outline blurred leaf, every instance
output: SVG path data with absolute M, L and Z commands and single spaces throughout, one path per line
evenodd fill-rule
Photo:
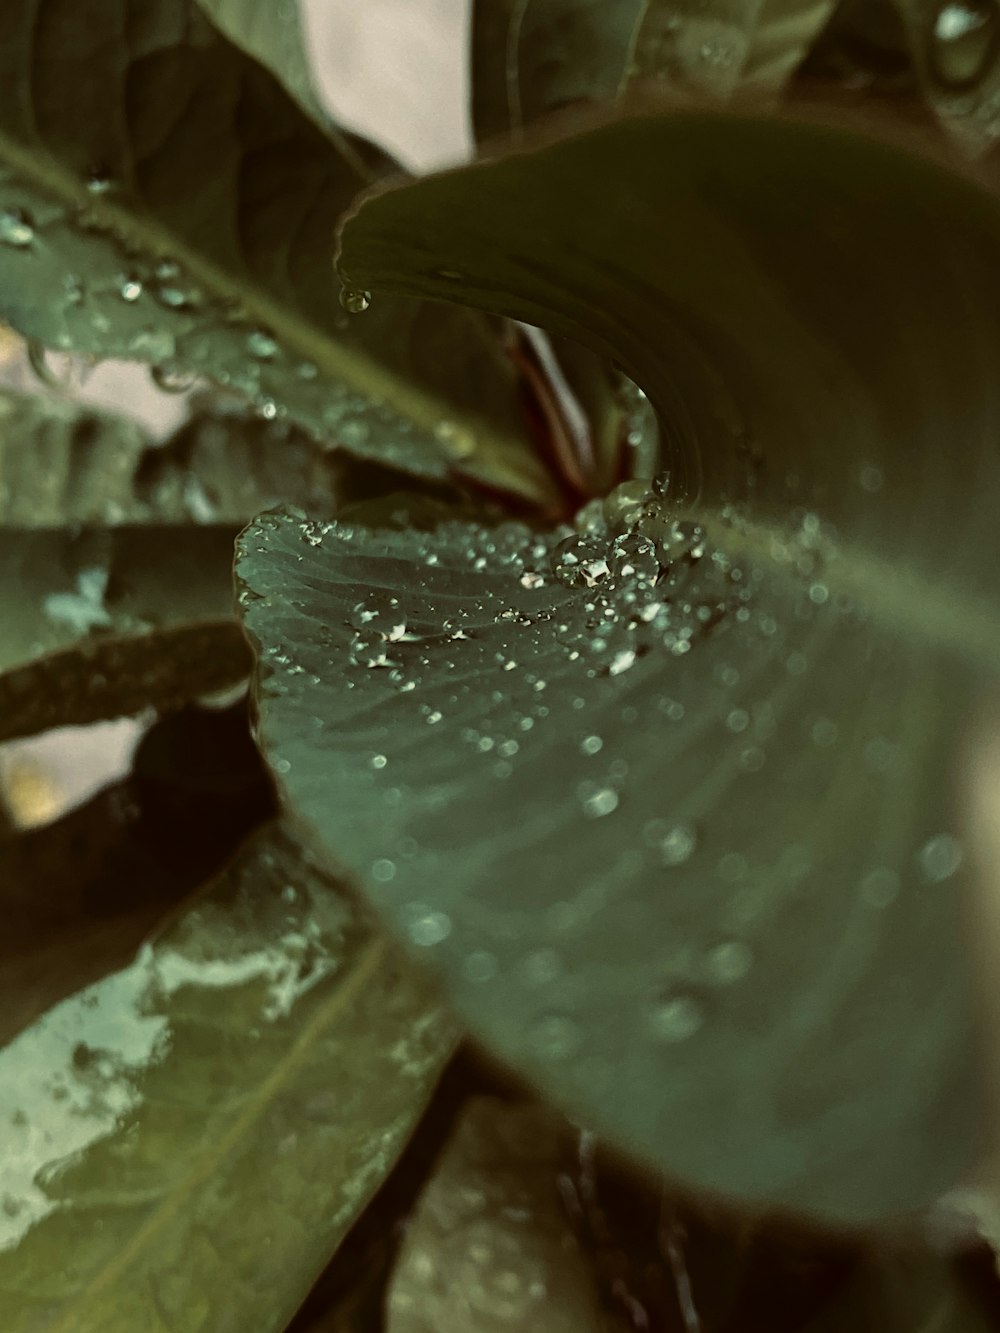
M 737 92 L 768 96 L 778 93 L 833 13 L 835 0 L 710 0 L 575 0 L 475 0 L 473 27 L 473 120 L 480 140 L 522 130 L 560 107 L 581 103 L 609 103 L 621 100 L 633 84 L 654 82 L 672 97 L 726 99 Z
M 333 226 L 382 157 L 313 123 L 268 72 L 221 36 L 191 0 L 167 0 L 137 8 L 118 0 L 10 0 L 0 12 L 0 313 L 26 335 L 55 348 L 152 362 L 162 383 L 200 374 L 249 397 L 266 417 L 286 417 L 332 443 L 421 475 L 445 477 L 453 470 L 542 503 L 553 488 L 523 442 L 512 371 L 487 319 L 467 312 L 449 312 L 408 301 L 384 301 L 362 318 L 341 310 L 330 262 Z
M 5 925 L 0 940 L 0 1042 L 5 1041 L 58 1000 L 128 962 L 143 939 L 171 906 L 193 891 L 223 866 L 240 842 L 275 809 L 272 788 L 250 740 L 246 704 L 223 710 L 187 709 L 160 719 L 139 743 L 130 776 L 48 826 L 20 834 L 8 829 L 0 839 L 0 907 Z
M 995 532 L 1000 416 L 1000 209 L 961 179 L 870 140 L 807 124 L 702 115 L 639 118 L 372 198 L 345 231 L 342 265 L 353 280 L 475 302 L 582 339 L 618 358 L 660 410 L 670 487 L 634 510 L 624 533 L 585 540 L 447 526 L 428 537 L 265 518 L 241 546 L 246 624 L 261 646 L 260 729 L 286 798 L 413 944 L 431 953 L 472 1030 L 578 1118 L 682 1181 L 738 1199 L 856 1224 L 924 1205 L 965 1173 L 981 1142 L 983 1095 L 959 907 L 968 877 L 953 811 L 956 750 L 970 705 L 995 686 L 1000 650 Z M 443 262 L 465 275 L 460 285 L 435 276 Z
M 0 582 L 4 588 L 4 631 L 0 645 L 0 736 L 4 739 L 49 727 L 130 713 L 150 704 L 162 707 L 222 688 L 245 676 L 249 665 L 244 642 L 232 615 L 231 546 L 238 530 L 261 508 L 292 497 L 320 512 L 333 512 L 337 472 L 321 449 L 284 429 L 232 419 L 200 419 L 183 428 L 166 447 L 152 447 L 133 423 L 62 401 L 7 394 L 0 397 Z
M 927 102 L 956 141 L 972 156 L 981 156 L 1000 139 L 1000 12 L 993 0 L 894 0 Z
M 274 826 L 250 842 L 222 878 L 123 971 L 114 973 L 51 1010 L 0 1052 L 6 1137 L 0 1149 L 5 1200 L 0 1271 L 6 1331 L 115 1333 L 155 1327 L 265 1333 L 282 1330 L 336 1244 L 390 1168 L 418 1117 L 451 1046 L 453 1032 L 421 976 L 398 962 L 342 890 L 323 875 L 284 830 Z
M 493 1333 L 517 1327 L 537 1333 L 600 1333 L 611 1328 L 589 1267 L 576 1241 L 561 1202 L 557 1180 L 565 1157 L 564 1125 L 553 1113 L 538 1105 L 516 1105 L 480 1097 L 468 1103 L 418 1203 L 391 1282 L 387 1302 L 386 1333 Z
M 997 1325 L 964 1277 L 958 1264 L 925 1252 L 901 1250 L 897 1253 L 873 1247 L 854 1275 L 821 1315 L 805 1324 L 801 1333 L 845 1333 L 849 1330 L 871 1330 L 880 1333 L 990 1333 Z

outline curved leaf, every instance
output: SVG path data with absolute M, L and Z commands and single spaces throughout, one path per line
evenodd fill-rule
M 164 1326 L 174 1330 L 281 1330 L 344 1232 L 389 1169 L 426 1101 L 452 1042 L 452 1032 L 420 974 L 400 965 L 343 894 L 279 827 L 252 840 L 218 883 L 127 967 L 61 1003 L 0 1051 L 5 1132 L 0 1158 L 5 1204 L 0 1230 L 0 1281 L 6 1329 L 113 1333 Z
M 330 265 L 331 236 L 337 219 L 369 177 L 370 149 L 315 126 L 264 68 L 224 40 L 191 0 L 170 0 L 137 8 L 120 0 L 11 0 L 0 16 L 0 314 L 27 335 L 54 347 L 153 362 L 161 379 L 197 373 L 248 395 L 266 417 L 287 417 L 334 444 L 418 474 L 443 477 L 454 469 L 539 501 L 552 491 L 542 468 L 523 445 L 512 372 L 488 322 L 468 312 L 444 313 L 414 302 L 385 301 L 362 318 L 341 310 Z
M 594 1127 L 696 1186 L 854 1222 L 921 1205 L 962 1174 L 978 1148 L 982 1095 L 958 907 L 967 875 L 953 813 L 955 749 L 971 700 L 995 686 L 999 653 L 994 498 L 999 492 L 1000 209 L 966 182 L 878 143 L 818 125 L 705 115 L 642 117 L 372 198 L 345 231 L 342 263 L 351 280 L 474 302 L 579 338 L 618 358 L 656 403 L 664 428 L 667 496 L 633 509 L 632 528 L 568 555 L 514 532 L 506 545 L 479 529 L 441 529 L 434 539 L 268 519 L 242 546 L 246 624 L 263 644 L 262 733 L 287 795 L 332 853 L 361 873 L 380 909 L 432 950 L 465 1016 L 491 1046 Z M 381 600 L 368 620 L 359 587 Z M 428 644 L 409 646 L 401 623 Z
M 484 139 L 522 130 L 557 108 L 581 102 L 619 102 L 634 83 L 654 81 L 673 97 L 726 99 L 736 93 L 775 94 L 798 65 L 832 13 L 835 0 L 715 0 L 709 5 L 697 0 L 509 0 L 476 0 L 473 23 L 473 118 L 478 138 Z

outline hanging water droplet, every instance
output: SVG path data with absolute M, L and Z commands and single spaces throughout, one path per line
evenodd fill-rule
M 675 1043 L 686 1040 L 696 1033 L 704 1024 L 705 1016 L 702 1004 L 692 996 L 684 993 L 673 993 L 658 1000 L 653 1006 L 650 1013 L 650 1026 L 655 1036 L 664 1042 Z
M 25 248 L 31 245 L 35 237 L 35 229 L 32 217 L 24 210 L 15 208 L 0 210 L 0 242 L 15 248 Z
M 363 313 L 369 309 L 372 301 L 371 293 L 362 289 L 346 286 L 342 286 L 340 292 L 340 303 L 343 309 L 351 314 L 358 314 Z
M 253 329 L 247 336 L 246 343 L 248 354 L 260 360 L 270 360 L 278 353 L 278 343 L 272 334 L 264 328 Z
M 993 0 L 948 0 L 937 10 L 932 24 L 929 48 L 930 66 L 937 80 L 947 89 L 958 90 L 974 86 L 995 61 L 1000 43 L 1000 15 Z

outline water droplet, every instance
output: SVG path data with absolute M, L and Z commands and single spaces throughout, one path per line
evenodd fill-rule
M 372 877 L 376 882 L 382 884 L 387 883 L 394 879 L 396 874 L 396 866 L 394 862 L 387 858 L 380 858 L 373 863 L 371 871 Z
M 728 940 L 721 942 L 710 949 L 705 958 L 706 968 L 712 980 L 720 984 L 732 984 L 742 979 L 748 974 L 753 962 L 753 951 L 744 941 Z
M 142 296 L 144 290 L 142 281 L 135 276 L 128 275 L 120 277 L 118 288 L 121 298 L 126 302 L 132 304 Z
M 362 314 L 370 308 L 372 300 L 371 293 L 362 289 L 343 286 L 340 291 L 340 303 L 343 309 L 351 314 Z
M 937 11 L 932 25 L 929 47 L 929 61 L 935 77 L 947 89 L 958 90 L 975 85 L 995 60 L 1000 42 L 1000 16 L 993 0 L 947 0 Z
M 490 981 L 497 975 L 498 967 L 497 960 L 493 954 L 484 950 L 475 950 L 466 957 L 462 967 L 463 973 L 467 980 L 475 984 L 480 984 Z
M 597 754 L 603 747 L 603 739 L 597 735 L 591 735 L 584 738 L 579 747 L 583 753 L 591 756 Z
M 860 891 L 863 901 L 871 908 L 882 909 L 890 905 L 898 896 L 900 885 L 900 878 L 897 871 L 889 867 L 876 867 L 865 874 L 860 883 Z
M 197 377 L 176 363 L 172 362 L 160 362 L 150 367 L 150 376 L 158 388 L 167 393 L 174 394 L 181 394 L 193 387 Z
M 690 995 L 674 993 L 657 1001 L 651 1009 L 650 1018 L 650 1026 L 655 1036 L 665 1042 L 674 1043 L 684 1041 L 696 1033 L 703 1025 L 705 1018 L 703 1008 L 699 1001 Z
M 24 210 L 15 208 L 0 210 L 0 242 L 15 248 L 25 248 L 31 245 L 35 237 L 35 229 L 32 217 Z
M 584 782 L 579 785 L 578 794 L 585 814 L 590 818 L 599 818 L 609 815 L 617 809 L 619 802 L 619 795 L 612 787 L 600 786 L 590 782 Z
M 278 343 L 272 334 L 264 328 L 253 329 L 247 336 L 246 343 L 248 353 L 258 360 L 270 360 L 278 353 Z
M 957 871 L 962 859 L 962 847 L 959 839 L 947 834 L 940 834 L 927 841 L 918 853 L 918 863 L 923 874 L 928 881 L 936 883 L 945 881 Z
M 430 908 L 422 904 L 411 904 L 408 913 L 408 933 L 413 943 L 420 947 L 432 947 L 444 941 L 451 934 L 452 924 L 448 915 Z
M 582 1034 L 577 1024 L 571 1019 L 563 1015 L 551 1014 L 543 1017 L 532 1026 L 529 1035 L 530 1042 L 537 1055 L 544 1059 L 565 1059 L 572 1055 L 579 1049 L 582 1039 Z
M 444 447 L 450 455 L 456 458 L 467 458 L 476 451 L 476 438 L 469 430 L 449 420 L 441 420 L 434 426 L 434 434 L 436 438 Z
M 558 581 L 568 587 L 594 587 L 610 574 L 605 544 L 590 537 L 574 535 L 563 540 L 552 551 L 551 562 L 553 572 Z
M 697 834 L 695 828 L 686 824 L 669 825 L 666 820 L 658 819 L 649 822 L 643 829 L 643 837 L 646 844 L 656 849 L 664 866 L 678 866 L 684 864 L 694 852 L 697 844 Z
M 101 170 L 92 170 L 87 178 L 86 187 L 89 193 L 95 197 L 109 193 L 114 187 L 114 181 L 108 172 Z

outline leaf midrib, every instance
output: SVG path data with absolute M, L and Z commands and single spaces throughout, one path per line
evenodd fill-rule
M 0 130 L 0 158 L 22 177 L 69 207 L 87 207 L 88 214 L 111 231 L 117 244 L 132 245 L 145 252 L 166 254 L 185 268 L 198 285 L 222 301 L 236 297 L 252 324 L 258 323 L 271 329 L 282 347 L 293 350 L 332 377 L 341 379 L 366 399 L 388 403 L 400 415 L 430 434 L 443 418 L 460 423 L 463 413 L 378 364 L 375 360 L 329 337 L 312 323 L 278 303 L 250 279 L 238 281 L 137 208 L 130 212 L 106 198 L 92 197 L 72 173 L 61 166 L 48 152 L 36 155 L 13 140 L 7 132 Z M 515 463 L 519 457 L 532 458 L 523 440 L 492 428 L 485 417 L 464 415 L 477 442 L 477 456 L 494 451 Z M 537 499 L 537 486 L 528 481 L 530 473 L 516 467 L 519 489 Z M 332 300 L 336 283 L 331 236 L 330 269 Z

